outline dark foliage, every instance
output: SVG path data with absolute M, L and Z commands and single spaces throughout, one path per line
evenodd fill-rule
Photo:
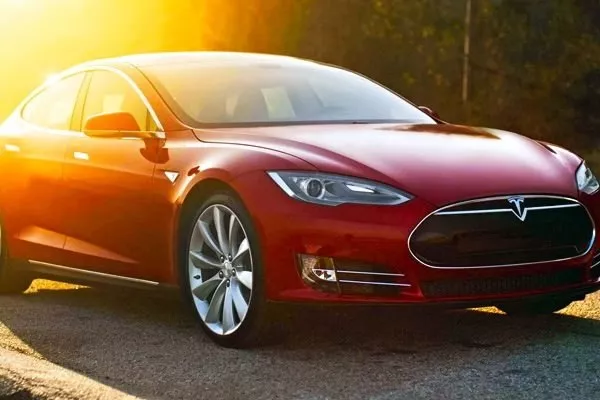
M 341 65 L 374 78 L 417 103 L 433 107 L 448 121 L 496 127 L 586 150 L 595 144 L 600 123 L 598 113 L 600 102 L 600 0 L 471 0 L 471 13 L 468 100 L 462 101 L 463 51 L 467 0 L 157 0 L 151 2 L 106 0 L 101 2 L 82 2 L 77 10 L 55 10 L 71 21 L 67 27 L 34 31 L 26 27 L 10 35 L 27 39 L 27 46 L 2 47 L 6 57 L 0 72 L 10 77 L 6 84 L 16 96 L 0 100 L 0 111 L 5 113 L 16 104 L 17 99 L 35 86 L 31 77 L 51 68 L 59 69 L 86 59 L 136 52 L 175 50 L 232 50 L 287 54 Z M 20 54 L 37 61 L 25 66 L 12 54 Z M 43 18 L 51 19 L 57 16 L 38 16 L 37 27 Z M 48 54 L 60 54 L 55 59 L 48 58 Z

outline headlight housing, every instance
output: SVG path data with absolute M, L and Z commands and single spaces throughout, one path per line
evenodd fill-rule
M 576 174 L 576 178 L 578 189 L 583 192 L 588 194 L 592 194 L 596 192 L 600 188 L 600 184 L 589 167 L 588 168 L 584 161 L 578 168 Z
M 271 171 L 267 173 L 283 191 L 291 197 L 311 203 L 334 206 L 346 203 L 378 205 L 394 205 L 401 204 L 410 200 L 412 196 L 395 188 L 379 183 L 358 178 L 312 172 Z

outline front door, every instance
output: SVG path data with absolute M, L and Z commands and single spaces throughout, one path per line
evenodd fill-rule
M 65 161 L 65 183 L 68 195 L 70 221 L 66 233 L 65 255 L 67 259 L 67 266 L 127 277 L 151 280 L 156 278 L 158 273 L 153 252 L 163 244 L 153 241 L 156 223 L 152 217 L 158 200 L 152 190 L 155 161 L 153 156 L 159 147 L 157 138 L 146 139 L 130 138 L 123 139 L 82 136 L 72 140 L 67 150 Z M 156 130 L 157 122 L 153 120 L 142 98 L 131 82 L 115 72 L 107 70 L 92 71 L 81 119 L 83 127 L 86 120 L 95 115 L 113 112 L 128 112 L 134 116 L 141 130 L 148 131 Z

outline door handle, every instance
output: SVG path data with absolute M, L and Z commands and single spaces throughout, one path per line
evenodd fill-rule
M 73 157 L 76 159 L 80 160 L 87 161 L 90 159 L 89 154 L 84 152 L 74 151 L 73 153 Z

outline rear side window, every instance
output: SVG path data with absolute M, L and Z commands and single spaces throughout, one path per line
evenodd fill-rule
M 78 74 L 70 76 L 52 84 L 34 97 L 27 103 L 22 112 L 22 118 L 28 122 L 46 128 L 60 130 L 69 130 L 76 102 L 85 74 L 79 72 Z

